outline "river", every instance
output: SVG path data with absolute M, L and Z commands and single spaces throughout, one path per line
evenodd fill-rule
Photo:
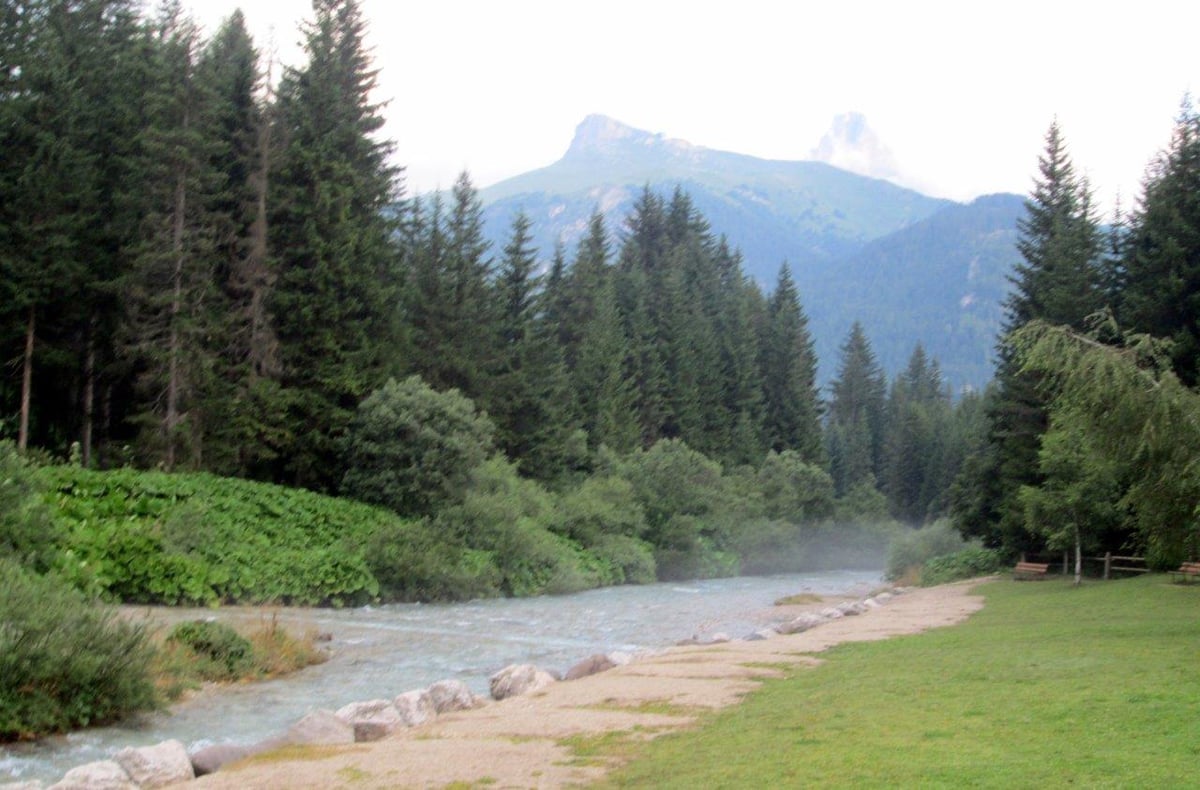
M 777 598 L 801 592 L 864 594 L 880 582 L 880 572 L 839 571 L 821 573 L 737 578 L 605 588 L 564 596 L 491 600 L 439 605 L 404 604 L 352 609 L 154 610 L 153 617 L 174 620 L 213 616 L 223 619 L 275 617 L 291 630 L 315 629 L 330 635 L 331 660 L 281 679 L 209 689 L 163 712 L 126 725 L 91 729 L 34 743 L 0 747 L 0 782 L 37 779 L 53 783 L 72 767 L 111 756 L 120 748 L 180 739 L 191 751 L 213 743 L 250 744 L 281 732 L 313 708 L 337 708 L 352 701 L 392 696 L 448 678 L 463 680 L 478 693 L 487 695 L 488 676 L 509 663 L 529 663 L 561 671 L 591 654 L 619 650 L 633 653 L 665 647 L 691 637 L 705 638 L 721 631 L 736 639 L 773 622 L 769 609 Z

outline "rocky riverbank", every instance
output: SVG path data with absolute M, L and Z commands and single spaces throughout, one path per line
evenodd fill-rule
M 966 583 L 922 590 L 889 592 L 862 598 L 774 608 L 770 624 L 737 640 L 720 635 L 633 658 L 619 653 L 588 657 L 563 673 L 527 665 L 512 665 L 491 676 L 491 700 L 479 697 L 457 681 L 445 681 L 389 698 L 353 702 L 336 711 L 313 711 L 285 732 L 252 747 L 212 746 L 189 755 L 178 741 L 119 752 L 113 759 L 73 769 L 53 789 L 161 787 L 203 776 L 193 786 L 226 788 L 329 787 L 354 776 L 355 787 L 436 786 L 460 781 L 549 787 L 590 780 L 603 773 L 603 765 L 579 765 L 563 739 L 622 731 L 650 734 L 689 725 L 699 712 L 734 703 L 764 679 L 781 672 L 766 665 L 818 663 L 813 654 L 840 642 L 878 639 L 958 622 L 982 605 Z M 40 789 L 40 782 L 9 786 Z

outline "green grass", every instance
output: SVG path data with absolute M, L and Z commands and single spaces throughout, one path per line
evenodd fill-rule
M 663 787 L 1011 787 L 1015 786 L 1158 787 L 1194 786 L 1200 755 L 1200 585 L 1170 585 L 1164 575 L 1113 582 L 1095 582 L 1078 589 L 1056 581 L 1035 584 L 996 580 L 981 587 L 987 606 L 963 625 L 880 642 L 845 645 L 825 653 L 826 664 L 766 684 L 744 703 L 708 719 L 700 728 L 664 736 L 645 744 L 630 742 L 622 757 L 633 760 L 606 780 L 608 786 Z

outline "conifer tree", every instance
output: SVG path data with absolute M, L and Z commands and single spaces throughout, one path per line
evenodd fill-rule
M 1192 105 L 1190 98 L 1185 98 L 1169 146 L 1152 165 L 1144 184 L 1140 206 L 1131 219 L 1124 255 L 1120 317 L 1127 328 L 1157 337 L 1168 338 L 1173 342 L 1172 359 L 1176 373 L 1187 386 L 1200 384 L 1200 113 Z
M 370 94 L 377 78 L 364 43 L 365 25 L 356 0 L 314 0 L 314 19 L 303 27 L 307 64 L 285 72 L 279 88 L 276 138 L 281 146 L 270 184 L 269 240 L 279 276 L 271 298 L 272 318 L 277 330 L 290 422 L 297 427 L 290 446 L 281 451 L 285 476 L 296 484 L 329 489 L 339 478 L 337 446 L 359 401 L 396 371 L 398 289 L 401 282 L 394 213 L 389 213 L 400 197 L 399 170 L 388 161 L 393 145 L 377 138 L 384 121 Z
M 820 409 L 816 378 L 816 362 L 813 344 L 796 288 L 786 262 L 780 270 L 775 290 L 770 298 L 760 353 L 763 384 L 765 421 L 764 430 L 770 448 L 778 452 L 794 449 L 805 463 L 823 465 L 824 459 L 820 426 Z
M 837 495 L 841 496 L 861 483 L 876 484 L 881 468 L 886 387 L 885 381 L 861 324 L 856 320 L 841 350 L 841 360 L 838 377 L 831 385 L 832 395 L 829 407 L 827 435 L 831 469 Z

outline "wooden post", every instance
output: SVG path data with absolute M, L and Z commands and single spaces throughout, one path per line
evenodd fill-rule
M 1104 571 L 1103 576 L 1104 580 L 1109 580 L 1112 560 L 1112 556 L 1111 551 L 1107 551 L 1104 558 Z

